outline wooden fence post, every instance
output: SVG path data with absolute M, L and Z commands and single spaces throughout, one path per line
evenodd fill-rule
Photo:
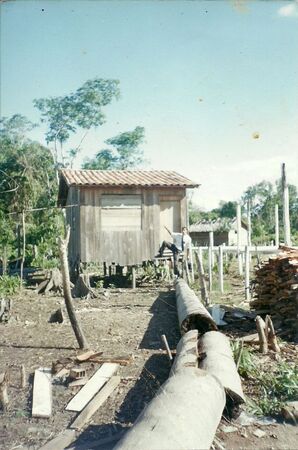
M 198 256 L 200 260 L 201 264 L 201 271 L 204 276 L 204 271 L 203 256 L 203 252 L 201 247 L 198 247 Z
M 247 245 L 250 246 L 251 246 L 251 200 L 249 199 L 247 203 L 247 224 L 248 228 L 247 239 Z
M 249 301 L 250 299 L 250 255 L 249 246 L 245 246 L 245 299 Z
M 132 289 L 136 289 L 136 267 L 134 266 L 132 266 Z
M 197 262 L 198 272 L 201 288 L 201 296 L 202 300 L 206 307 L 210 302 L 209 300 L 208 293 L 206 285 L 206 282 L 204 274 L 202 261 L 200 257 L 199 252 L 197 254 L 195 251 L 195 254 Z
M 224 293 L 224 289 L 223 274 L 223 249 L 221 244 L 218 248 L 219 252 L 219 262 L 218 266 L 219 282 L 220 292 L 223 293 Z
M 211 249 L 211 259 L 212 269 L 214 266 L 214 256 L 213 252 L 214 242 L 214 235 L 213 231 L 210 231 L 209 234 L 209 246 Z
M 279 247 L 279 207 L 277 203 L 275 206 L 275 246 Z
M 243 274 L 243 270 L 242 255 L 240 251 L 240 243 L 241 225 L 241 206 L 238 202 L 237 207 L 237 247 L 238 263 L 238 267 L 239 275 L 242 276 Z
M 208 251 L 208 267 L 209 285 L 209 292 L 213 291 L 212 290 L 212 249 L 210 245 L 209 244 Z
M 291 239 L 290 226 L 289 205 L 289 193 L 286 178 L 285 162 L 282 165 L 282 178 L 283 202 L 283 215 L 284 233 L 284 237 L 285 245 L 287 246 L 291 246 Z

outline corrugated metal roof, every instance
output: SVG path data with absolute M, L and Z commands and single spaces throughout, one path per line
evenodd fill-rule
M 153 186 L 161 186 L 186 187 L 191 188 L 198 187 L 199 184 L 173 171 L 161 171 L 153 170 L 149 171 L 135 170 L 78 170 L 62 169 L 60 173 L 68 186 L 74 185 L 87 186 Z
M 189 231 L 192 232 L 208 232 L 213 231 L 213 232 L 225 229 L 228 230 L 234 228 L 236 224 L 236 218 L 232 219 L 225 219 L 217 218 L 219 219 L 211 220 L 212 221 L 204 220 L 198 221 L 198 222 L 190 226 Z M 243 222 L 242 225 L 243 227 Z

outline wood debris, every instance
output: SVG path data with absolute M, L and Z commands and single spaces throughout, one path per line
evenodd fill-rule
M 40 368 L 36 370 L 35 369 L 33 390 L 32 411 L 32 417 L 47 418 L 51 416 L 52 410 L 52 394 L 51 373 L 51 369 L 45 368 Z
M 276 328 L 284 328 L 287 332 L 288 337 L 293 338 L 297 337 L 298 323 L 297 315 L 298 311 L 298 250 L 287 247 L 281 247 L 281 252 L 275 257 L 270 259 L 259 267 L 256 272 L 255 289 L 256 295 L 251 303 L 251 307 L 256 310 L 265 310 L 271 315 Z
M 81 411 L 94 396 L 111 377 L 118 371 L 119 365 L 117 364 L 109 364 L 105 363 L 97 371 L 89 380 L 78 393 L 69 403 L 66 408 L 66 410 L 75 411 Z
M 8 322 L 9 320 L 12 306 L 12 302 L 10 299 L 6 299 L 2 298 L 1 300 L 0 298 L 0 322 Z

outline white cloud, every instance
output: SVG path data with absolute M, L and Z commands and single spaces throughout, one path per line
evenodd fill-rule
M 287 17 L 298 17 L 298 2 L 296 1 L 279 8 L 278 13 L 280 16 Z

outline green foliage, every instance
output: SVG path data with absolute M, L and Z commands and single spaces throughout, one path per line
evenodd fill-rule
M 89 129 L 102 125 L 105 121 L 105 117 L 102 108 L 110 103 L 114 98 L 118 99 L 120 95 L 119 84 L 118 80 L 95 78 L 96 79 L 86 81 L 83 85 L 74 92 L 64 96 L 38 99 L 34 99 L 34 105 L 41 113 L 42 122 L 46 122 L 49 126 L 46 135 L 46 143 L 54 143 L 54 156 L 56 165 L 60 164 L 64 166 L 69 163 L 62 149 L 63 144 L 70 138 L 70 135 L 80 130 L 86 130 L 77 147 L 70 150 L 70 156 L 72 160 L 77 154 L 83 141 Z M 59 157 L 57 146 L 59 142 L 61 153 Z
M 254 244 L 259 244 L 273 240 L 275 237 L 275 205 L 279 204 L 279 212 L 280 234 L 283 235 L 282 204 L 282 188 L 280 179 L 273 184 L 267 181 L 263 181 L 247 188 L 242 197 L 242 203 L 246 206 L 249 200 L 251 207 L 252 235 L 252 240 Z M 294 185 L 288 184 L 289 193 L 290 215 L 291 229 L 294 240 L 294 244 L 298 230 L 298 194 L 297 189 Z
M 40 247 L 39 255 L 44 251 L 45 256 L 50 250 L 54 256 L 57 252 L 57 238 L 61 233 L 63 222 L 60 210 L 56 210 L 57 186 L 56 173 L 53 158 L 49 149 L 26 138 L 23 133 L 33 126 L 24 116 L 14 116 L 10 119 L 3 118 L 1 122 L 0 143 L 1 147 L 0 166 L 1 179 L 0 184 L 0 251 L 3 255 L 5 249 L 8 257 L 15 256 L 17 247 L 16 231 L 21 222 L 21 212 L 25 210 L 26 236 L 26 255 L 31 259 L 29 250 L 35 246 Z M 16 127 L 20 124 L 20 130 Z M 32 213 L 27 211 L 33 209 Z
M 17 293 L 20 288 L 20 278 L 16 276 L 13 276 L 3 275 L 1 276 L 0 277 L 0 297 L 3 296 L 9 296 L 14 294 Z
M 235 362 L 238 364 L 238 371 L 241 376 L 246 377 L 250 377 L 255 375 L 256 373 L 257 368 L 252 354 L 246 347 L 242 346 L 240 341 L 239 340 L 232 342 L 232 345 L 231 345 Z
M 256 358 L 248 348 L 242 347 L 239 340 L 232 343 L 232 348 L 235 361 L 238 362 L 238 370 L 240 375 L 245 378 L 252 378 L 258 399 L 247 399 L 248 410 L 252 413 L 258 415 L 271 415 L 278 414 L 286 402 L 296 399 L 298 394 L 298 366 L 284 361 L 279 361 L 275 366 L 265 369 L 258 363 Z
M 144 140 L 144 128 L 137 126 L 134 130 L 121 133 L 115 137 L 109 139 L 105 141 L 105 144 L 110 145 L 113 149 L 104 149 L 99 151 L 93 159 L 86 159 L 83 165 L 83 169 L 92 169 L 105 170 L 109 169 L 118 170 L 123 170 L 137 167 L 144 163 L 143 151 L 140 147 Z

